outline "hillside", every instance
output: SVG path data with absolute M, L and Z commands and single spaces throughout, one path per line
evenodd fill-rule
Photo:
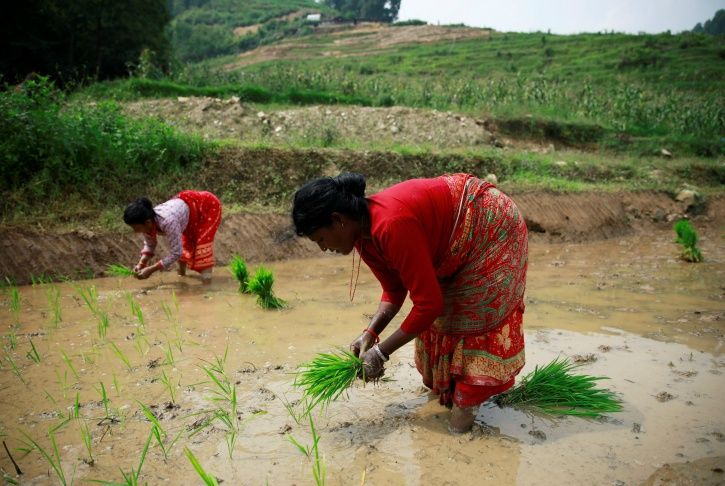
M 171 0 L 170 7 L 173 18 L 171 25 L 172 45 L 176 57 L 183 62 L 198 61 L 215 56 L 240 52 L 287 37 L 310 33 L 311 29 L 305 24 L 304 19 L 307 13 L 330 12 L 330 9 L 312 0 Z

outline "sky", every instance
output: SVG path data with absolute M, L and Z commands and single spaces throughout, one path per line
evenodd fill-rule
M 497 0 L 402 0 L 398 20 L 420 19 L 433 24 L 461 23 L 474 27 L 490 27 L 500 31 L 532 32 L 550 30 L 558 35 L 585 32 L 613 31 L 631 33 L 645 32 L 655 33 L 669 30 L 674 33 L 692 29 L 698 22 L 702 23 L 712 18 L 717 10 L 725 8 L 725 0 Z

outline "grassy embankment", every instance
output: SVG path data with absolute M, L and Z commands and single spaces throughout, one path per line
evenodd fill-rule
M 245 86 L 263 87 L 269 101 L 284 102 L 273 94 L 295 92 L 340 102 L 376 106 L 397 105 L 455 111 L 493 118 L 501 130 L 511 135 L 550 140 L 561 144 L 635 154 L 653 154 L 664 148 L 679 155 L 718 156 L 725 153 L 725 98 L 725 40 L 718 37 L 692 34 L 664 35 L 587 34 L 568 36 L 493 33 L 490 37 L 439 43 L 381 48 L 366 44 L 364 36 L 355 45 L 333 44 L 345 35 L 314 35 L 290 44 L 295 60 L 266 61 L 230 71 L 222 67 L 235 62 L 236 57 L 221 57 L 187 67 L 176 74 L 175 79 L 159 83 L 157 88 L 132 82 L 95 86 L 88 95 L 121 99 L 198 94 L 228 96 L 239 90 L 245 100 Z M 333 50 L 340 53 L 337 57 L 320 55 Z
M 722 40 L 694 35 L 668 36 L 494 34 L 491 39 L 395 48 L 362 58 L 319 59 L 260 64 L 246 68 L 243 74 L 211 69 L 207 63 L 190 68 L 172 80 L 135 79 L 93 85 L 74 98 L 95 100 L 99 103 L 67 103 L 66 96 L 43 85 L 27 87 L 24 93 L 2 92 L 0 97 L 3 173 L 2 223 L 6 225 L 38 224 L 46 227 L 60 224 L 118 226 L 122 205 L 141 193 L 159 200 L 180 187 L 202 187 L 218 192 L 228 207 L 251 207 L 285 211 L 289 196 L 299 183 L 332 167 L 369 173 L 372 187 L 408 177 L 431 175 L 446 171 L 495 172 L 507 191 L 535 187 L 562 190 L 654 188 L 672 191 L 687 181 L 707 191 L 720 191 L 723 180 Z M 498 126 L 519 135 L 584 149 L 545 154 L 490 147 L 440 151 L 417 147 L 367 145 L 362 147 L 336 139 L 330 148 L 308 150 L 278 149 L 266 138 L 243 148 L 231 143 L 206 142 L 152 120 L 134 121 L 123 116 L 115 100 L 196 95 L 239 96 L 250 103 L 283 106 L 316 103 L 395 105 L 452 110 L 496 118 Z M 673 159 L 651 157 L 661 146 L 676 153 Z M 324 37 L 316 43 L 305 41 L 304 49 L 324 49 Z M 227 160 L 240 170 L 227 172 Z M 645 52 L 654 52 L 654 61 L 646 60 Z

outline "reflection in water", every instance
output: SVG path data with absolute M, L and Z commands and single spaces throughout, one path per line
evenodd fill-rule
M 228 484 L 312 484 L 311 463 L 285 437 L 289 433 L 305 446 L 313 443 L 307 422 L 296 423 L 286 408 L 301 397 L 291 386 L 295 366 L 332 346 L 346 346 L 368 322 L 365 314 L 375 310 L 380 289 L 370 273 L 362 269 L 354 304 L 346 301 L 350 261 L 345 257 L 325 257 L 269 264 L 276 276 L 275 292 L 291 304 L 287 311 L 264 311 L 256 307 L 253 297 L 236 294 L 237 287 L 222 267 L 210 288 L 166 272 L 147 281 L 107 279 L 58 285 L 63 319 L 55 329 L 46 286 L 22 287 L 20 322 L 13 350 L 11 326 L 6 326 L 4 359 L 0 373 L 0 432 L 13 452 L 22 446 L 22 431 L 48 447 L 47 431 L 71 417 L 55 434 L 67 477 L 116 480 L 136 465 L 152 425 L 139 410 L 139 402 L 152 407 L 166 433 L 166 446 L 180 433 L 165 462 L 161 449 L 153 444 L 140 477 L 150 483 L 192 484 L 195 474 L 182 452 L 187 445 L 207 469 Z M 386 374 L 392 381 L 351 389 L 348 399 L 333 404 L 325 413 L 314 417 L 330 484 L 389 484 L 607 484 L 640 482 L 661 464 L 725 454 L 725 421 L 719 407 L 723 399 L 723 249 L 704 240 L 705 264 L 687 265 L 676 260 L 669 233 L 646 240 L 635 238 L 578 245 L 532 245 L 527 302 L 527 372 L 559 355 L 589 357 L 582 371 L 611 378 L 602 384 L 623 394 L 626 410 L 603 421 L 534 418 L 515 410 L 483 406 L 473 435 L 449 436 L 446 427 L 448 411 L 428 395 L 413 364 L 410 344 L 392 357 Z M 223 423 L 202 427 L 217 408 L 228 409 L 228 403 L 212 400 L 215 388 L 201 367 L 221 366 L 237 389 L 240 432 L 230 461 Z M 56 484 L 40 455 L 13 453 L 24 472 L 23 484 Z M 82 423 L 91 431 L 95 464 L 89 467 L 81 433 Z M 89 310 L 77 288 L 97 287 L 96 316 Z M 0 317 L 5 324 L 13 322 L 13 315 L 5 298 Z M 98 336 L 103 314 L 109 316 L 105 340 Z M 38 351 L 40 363 L 30 358 L 30 337 Z M 1 457 L 0 468 L 13 471 L 9 458 Z M 387 331 L 402 322 L 402 313 Z

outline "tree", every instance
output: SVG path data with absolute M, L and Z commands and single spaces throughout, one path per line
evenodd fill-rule
M 5 79 L 15 83 L 31 72 L 52 76 L 61 83 L 86 77 L 101 79 L 119 77 L 127 74 L 129 64 L 135 64 L 144 48 L 153 51 L 157 65 L 167 67 L 170 56 L 170 44 L 165 29 L 170 20 L 166 0 L 78 0 L 66 1 L 44 0 L 26 0 L 11 3 L 12 7 L 5 11 L 0 22 L 0 38 L 5 47 L 0 57 L 0 71 Z
M 384 22 L 391 22 L 396 21 L 402 0 L 325 0 L 327 5 L 339 11 L 344 18 L 349 18 L 357 20 L 364 20 Z
M 705 33 L 713 35 L 720 35 L 725 34 L 725 9 L 721 9 L 716 12 L 714 16 L 711 20 L 707 20 L 704 24 L 699 23 L 693 28 L 693 32 L 698 33 Z

